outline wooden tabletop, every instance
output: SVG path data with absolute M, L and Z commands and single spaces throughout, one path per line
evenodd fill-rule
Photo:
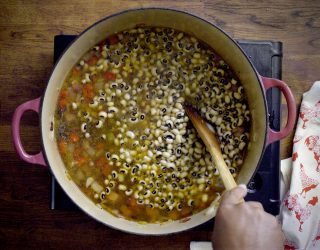
M 307 91 L 315 80 L 319 79 L 320 55 L 320 1 L 293 1 L 289 0 L 279 1 L 223 1 L 198 0 L 164 1 L 151 0 L 147 1 L 130 0 L 122 1 L 89 1 L 85 0 L 53 1 L 30 1 L 16 0 L 14 1 L 1 1 L 0 6 L 0 66 L 0 152 L 1 156 L 0 179 L 0 248 L 43 248 L 58 249 L 62 248 L 121 249 L 188 249 L 191 240 L 210 240 L 210 232 L 199 229 L 168 236 L 154 237 L 146 237 L 127 234 L 102 225 L 81 212 L 54 211 L 49 210 L 50 188 L 50 174 L 47 168 L 25 163 L 17 157 L 12 144 L 10 129 L 13 111 L 19 104 L 42 95 L 52 68 L 53 58 L 53 37 L 58 34 L 77 34 L 97 20 L 108 15 L 128 8 L 154 6 L 171 7 L 187 11 L 202 17 L 218 25 L 233 37 L 241 39 L 272 40 L 282 41 L 284 50 L 282 78 L 291 88 L 299 105 L 303 92 Z M 27 112 L 23 117 L 21 131 L 23 143 L 28 152 L 35 153 L 41 149 L 40 142 L 39 119 L 35 113 Z M 281 142 L 281 158 L 290 157 L 292 135 Z

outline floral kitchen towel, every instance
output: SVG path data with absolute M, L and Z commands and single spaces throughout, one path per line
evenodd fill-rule
M 284 249 L 320 249 L 320 157 L 320 81 L 316 81 L 313 85 L 311 89 L 303 95 L 303 99 L 300 110 L 297 127 L 293 143 L 292 168 L 290 187 L 282 202 L 280 214 L 283 230 L 287 238 Z

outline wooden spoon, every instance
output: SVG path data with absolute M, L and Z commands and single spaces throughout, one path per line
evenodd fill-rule
M 209 125 L 197 112 L 192 106 L 188 105 L 184 105 L 186 112 L 204 143 L 205 144 L 213 159 L 220 174 L 222 180 L 227 191 L 228 190 L 232 189 L 237 186 L 237 185 L 224 160 L 222 155 L 219 143 L 213 131 L 213 129 L 209 129 Z

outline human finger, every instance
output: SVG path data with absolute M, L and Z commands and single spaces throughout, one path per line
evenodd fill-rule
M 242 199 L 246 196 L 247 192 L 247 187 L 243 184 L 241 184 L 231 190 L 227 192 L 222 196 L 221 205 L 233 204 L 234 205 L 239 203 L 241 199 Z
M 247 204 L 247 205 L 253 208 L 257 209 L 264 210 L 264 209 L 261 203 L 260 202 L 250 201 L 245 203 Z

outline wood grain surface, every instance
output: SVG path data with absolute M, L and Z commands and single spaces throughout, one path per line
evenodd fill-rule
M 105 16 L 128 8 L 154 6 L 170 7 L 188 11 L 204 18 L 218 25 L 233 37 L 241 39 L 272 40 L 282 41 L 284 48 L 282 78 L 291 88 L 299 105 L 303 92 L 307 91 L 315 80 L 319 79 L 320 55 L 320 1 L 294 1 L 290 0 L 276 1 L 242 1 L 238 0 L 232 1 L 186 1 L 132 1 L 103 1 L 71 0 L 67 1 L 55 0 L 13 1 L 0 1 L 0 151 L 1 155 L 0 180 L 0 249 L 34 249 L 38 248 L 55 249 L 89 249 L 188 249 L 191 240 L 210 240 L 210 232 L 199 229 L 168 236 L 148 237 L 126 234 L 99 224 L 81 212 L 50 211 L 49 206 L 50 174 L 48 169 L 38 166 L 25 163 L 17 157 L 12 144 L 10 129 L 13 111 L 19 104 L 42 95 L 52 68 L 53 58 L 53 37 L 58 34 L 77 34 L 94 22 Z M 39 120 L 35 113 L 27 112 L 23 117 L 21 132 L 23 143 L 28 152 L 35 153 L 41 149 L 40 143 Z M 292 135 L 281 142 L 281 158 L 287 158 L 291 155 Z M 283 100 L 283 111 L 286 104 Z

